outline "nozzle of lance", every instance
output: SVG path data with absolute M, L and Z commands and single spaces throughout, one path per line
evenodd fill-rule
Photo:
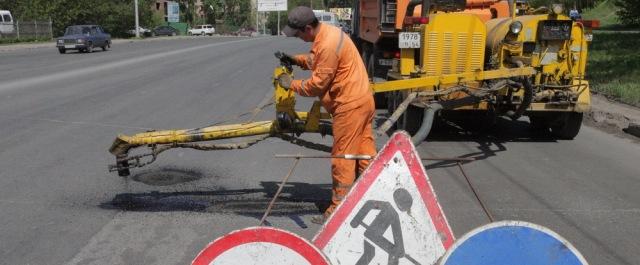
M 126 156 L 129 150 L 133 147 L 128 141 L 129 136 L 122 135 L 118 135 L 114 141 L 109 149 L 109 152 L 118 157 L 119 156 Z

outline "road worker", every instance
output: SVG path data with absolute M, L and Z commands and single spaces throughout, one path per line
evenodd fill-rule
M 290 11 L 287 25 L 283 31 L 288 37 L 296 37 L 306 42 L 312 42 L 311 53 L 292 56 L 283 54 L 279 57 L 312 72 L 310 79 L 294 80 L 287 74 L 283 74 L 277 78 L 281 86 L 287 89 L 291 89 L 301 96 L 313 97 L 318 96 L 323 106 L 332 116 L 333 120 L 332 128 L 333 136 L 332 156 L 348 154 L 376 155 L 375 142 L 372 132 L 372 122 L 375 110 L 373 95 L 369 87 L 369 81 L 366 69 L 356 47 L 347 34 L 337 27 L 319 22 L 314 13 L 309 7 L 299 6 Z M 313 218 L 312 223 L 324 223 L 346 195 L 353 184 L 356 177 L 356 172 L 363 172 L 370 161 L 364 160 L 357 161 L 337 158 L 333 158 L 331 162 L 331 171 L 333 182 L 331 203 L 322 216 Z

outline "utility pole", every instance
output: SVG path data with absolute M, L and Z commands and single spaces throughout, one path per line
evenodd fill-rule
M 138 0 L 134 0 L 135 10 L 135 34 L 136 38 L 139 38 L 140 36 L 139 27 L 139 23 L 138 6 Z
M 255 29 L 257 35 L 259 32 L 259 14 L 258 10 L 259 0 L 256 0 L 256 27 Z

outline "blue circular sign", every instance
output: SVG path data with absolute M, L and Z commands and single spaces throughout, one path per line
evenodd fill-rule
M 519 221 L 501 221 L 482 226 L 471 231 L 457 241 L 447 252 L 440 261 L 440 265 L 512 265 L 516 264 L 539 265 L 584 265 L 588 264 L 582 255 L 566 240 L 554 232 L 544 227 L 530 223 Z

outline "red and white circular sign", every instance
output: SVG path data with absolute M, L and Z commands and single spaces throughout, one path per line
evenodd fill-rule
M 292 264 L 326 265 L 330 264 L 322 252 L 309 242 L 302 237 L 286 231 L 270 227 L 253 227 L 245 229 L 237 230 L 215 240 L 202 250 L 192 262 L 193 265 L 210 265 L 214 264 L 218 265 L 255 264 L 273 265 Z

